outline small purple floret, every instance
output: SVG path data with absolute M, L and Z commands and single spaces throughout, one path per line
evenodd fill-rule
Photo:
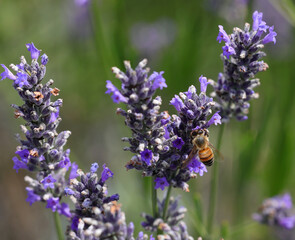
M 69 204 L 63 203 L 57 207 L 57 210 L 60 215 L 63 215 L 67 217 L 71 217 L 71 214 L 70 209 L 68 205 Z
M 113 177 L 113 173 L 107 166 L 106 168 L 106 164 L 103 165 L 103 170 L 101 174 L 101 181 L 104 182 L 108 179 L 108 178 Z
M 92 173 L 96 172 L 99 167 L 98 163 L 93 163 L 91 166 L 90 172 L 91 171 Z
M 166 177 L 161 177 L 163 178 L 156 178 L 155 181 L 156 185 L 155 183 L 155 189 L 156 189 L 160 188 L 162 191 L 166 188 L 164 187 L 167 187 L 169 186 L 169 182 L 168 184 Z
M 73 179 L 79 177 L 79 176 L 78 172 L 77 174 L 78 166 L 75 162 L 73 164 L 72 162 L 71 171 L 69 177 L 69 179 Z
M 67 195 L 73 195 L 74 193 L 74 192 L 70 187 L 69 189 L 68 187 L 64 189 L 64 191 L 66 194 Z
M 274 30 L 274 26 L 273 26 L 269 28 L 269 32 L 264 38 L 262 42 L 264 44 L 271 42 L 273 42 L 275 45 L 276 41 L 276 38 L 277 34 Z
M 141 157 L 142 162 L 143 161 L 149 166 L 151 165 L 151 161 L 153 157 L 153 154 L 151 150 L 147 149 L 146 149 L 140 153 Z
M 212 124 L 216 125 L 221 124 L 221 115 L 220 117 L 219 112 L 215 112 L 217 113 L 214 113 L 210 120 L 208 122 L 208 126 L 212 125 Z
M 42 200 L 40 199 L 42 198 L 38 195 L 34 193 L 34 190 L 28 187 L 26 187 L 27 192 L 28 196 L 29 197 L 25 200 L 30 203 L 31 206 L 34 202 Z
M 227 43 L 228 42 L 230 42 L 230 39 L 228 35 L 224 30 L 222 25 L 217 26 L 219 27 L 219 33 L 217 38 L 217 42 L 218 40 L 220 44 L 221 42 L 222 41 L 223 41 Z
M 235 49 L 233 47 L 226 45 L 222 47 L 223 53 L 223 55 L 227 57 L 229 60 L 229 56 L 235 54 L 236 54 Z
M 181 150 L 181 149 L 185 142 L 181 139 L 183 138 L 178 137 L 177 139 L 172 142 L 173 146 L 174 147 L 180 150 Z
M 28 76 L 26 73 L 18 72 L 17 75 L 17 79 L 13 82 L 16 84 L 20 87 L 27 86 L 29 85 L 28 80 L 27 82 Z
M 52 209 L 52 210 L 54 213 L 57 209 L 59 205 L 59 199 L 58 197 L 54 198 L 56 197 L 52 197 L 47 200 L 47 204 L 46 208 L 48 208 Z
M 207 170 L 206 166 L 195 158 L 190 162 L 190 165 L 189 163 L 188 167 L 190 170 L 191 171 L 196 173 L 200 175 L 201 176 L 203 176 L 204 172 L 207 172 Z
M 0 74 L 1 78 L 1 80 L 4 80 L 6 78 L 13 80 L 15 80 L 18 78 L 3 64 L 0 65 L 4 68 L 5 71 L 4 72 Z
M 45 190 L 46 189 L 49 188 L 47 187 L 54 189 L 54 183 L 56 182 L 56 178 L 55 180 L 51 175 L 51 174 L 49 175 L 42 180 L 41 182 L 43 185 Z
M 207 88 L 208 83 L 209 84 L 206 77 L 202 77 L 204 76 L 202 74 L 199 79 L 200 84 L 201 88 L 201 92 L 207 93 L 206 92 Z
M 152 81 L 153 81 L 152 89 L 154 89 L 154 90 L 158 88 L 160 88 L 162 90 L 164 86 L 166 89 L 167 85 L 165 82 L 165 80 L 162 75 L 163 75 L 164 71 L 162 71 L 159 73 L 154 71 L 154 73 L 150 75 L 149 80 Z
M 13 169 L 15 169 L 18 174 L 18 170 L 21 169 L 28 169 L 26 162 L 23 162 L 23 159 L 21 162 L 17 157 L 13 157 L 12 159 L 14 163 L 14 165 Z
M 41 63 L 42 65 L 46 65 L 48 63 L 48 59 L 49 60 L 47 55 L 45 54 L 44 53 L 41 57 Z
M 40 50 L 39 50 L 35 47 L 33 43 L 29 43 L 27 44 L 26 45 L 26 46 L 28 50 L 31 54 L 31 58 L 36 60 L 38 59 L 40 54 Z

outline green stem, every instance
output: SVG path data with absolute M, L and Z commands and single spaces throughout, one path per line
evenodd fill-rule
M 212 176 L 211 180 L 210 197 L 209 207 L 208 214 L 208 223 L 207 227 L 209 236 L 211 235 L 213 226 L 215 211 L 216 206 L 217 190 L 218 170 L 218 161 L 215 161 L 214 163 Z M 226 124 L 222 124 L 219 131 L 216 149 L 219 151 L 220 151 L 222 137 L 225 125 Z
M 170 196 L 172 187 L 171 183 L 168 188 L 166 196 L 165 201 L 163 212 L 163 219 L 165 222 L 166 218 L 166 215 L 169 203 Z
M 152 190 L 152 205 L 153 211 L 153 215 L 156 219 L 158 216 L 158 211 L 157 196 L 157 189 L 155 189 L 155 183 L 154 178 L 150 178 L 152 179 L 151 188 L 152 186 L 151 192 Z
M 58 212 L 56 212 L 58 211 L 54 212 L 54 219 L 56 231 L 58 238 L 58 240 L 64 240 L 64 234 L 62 230 L 60 219 Z

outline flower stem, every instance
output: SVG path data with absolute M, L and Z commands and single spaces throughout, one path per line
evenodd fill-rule
M 165 222 L 166 218 L 166 215 L 169 202 L 171 191 L 172 187 L 171 183 L 168 188 L 166 196 L 165 201 L 163 212 L 163 219 Z
M 211 180 L 210 197 L 209 207 L 208 214 L 208 223 L 207 227 L 209 236 L 211 235 L 213 226 L 215 212 L 216 204 L 217 190 L 218 170 L 218 161 L 215 161 L 214 163 L 212 176 Z M 222 124 L 219 131 L 216 149 L 219 151 L 220 150 L 222 137 L 224 130 L 225 124 Z
M 151 193 L 152 197 L 152 201 L 153 215 L 155 218 L 158 217 L 158 211 L 157 196 L 157 189 L 155 189 L 155 182 L 153 177 L 151 178 L 152 180 L 151 186 L 152 190 L 151 188 L 152 194 Z
M 54 219 L 56 231 L 58 238 L 58 240 L 64 240 L 64 235 L 62 230 L 60 218 L 58 213 L 57 211 L 53 213 L 54 215 Z

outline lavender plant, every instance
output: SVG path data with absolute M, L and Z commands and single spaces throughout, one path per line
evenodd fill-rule
M 223 73 L 219 73 L 218 82 L 210 81 L 214 88 L 212 95 L 217 103 L 215 107 L 220 113 L 223 122 L 227 122 L 232 116 L 240 120 L 246 120 L 250 105 L 249 100 L 258 98 L 260 96 L 253 89 L 260 84 L 259 78 L 254 78 L 257 73 L 267 70 L 268 66 L 265 62 L 259 59 L 267 55 L 262 50 L 265 44 L 272 42 L 275 44 L 277 34 L 274 30 L 274 26 L 270 27 L 262 19 L 263 13 L 256 11 L 253 14 L 253 19 L 252 30 L 249 23 L 246 23 L 243 30 L 239 28 L 235 27 L 232 34 L 228 35 L 223 28 L 223 26 L 219 25 L 219 33 L 217 39 L 220 44 L 223 40 L 225 44 L 222 48 L 223 52 L 221 56 L 224 65 L 224 69 Z
M 59 95 L 59 89 L 50 87 L 53 83 L 53 79 L 44 84 L 42 82 L 45 76 L 48 59 L 46 54 L 41 55 L 41 64 L 38 63 L 40 52 L 32 43 L 26 45 L 31 54 L 32 61 L 30 65 L 26 62 L 25 58 L 21 56 L 21 63 L 17 65 L 11 64 L 10 67 L 16 72 L 16 76 L 3 64 L 4 71 L 1 75 L 1 80 L 7 78 L 13 80 L 13 86 L 24 102 L 22 106 L 12 105 L 15 110 L 15 117 L 24 119 L 26 123 L 21 126 L 25 139 L 17 134 L 17 139 L 21 145 L 17 147 L 17 156 L 13 157 L 14 168 L 17 172 L 21 169 L 25 169 L 36 174 L 32 177 L 27 175 L 25 179 L 30 185 L 26 188 L 28 195 L 27 201 L 31 204 L 39 201 L 47 203 L 46 208 L 50 208 L 55 214 L 56 227 L 59 239 L 63 239 L 63 234 L 57 213 L 64 216 L 70 221 L 67 231 L 67 239 L 110 239 L 135 240 L 133 223 L 125 224 L 125 214 L 120 209 L 120 205 L 116 202 L 119 198 L 119 194 L 108 195 L 107 187 L 105 183 L 109 177 L 113 177 L 112 171 L 104 164 L 100 179 L 96 173 L 98 167 L 97 163 L 92 164 L 90 171 L 85 174 L 76 163 L 71 163 L 69 156 L 70 150 L 63 149 L 70 135 L 70 131 L 57 132 L 57 128 L 61 120 L 59 113 L 62 102 L 61 98 L 52 102 L 51 97 Z M 74 209 L 70 210 L 69 205 L 61 200 L 68 195 L 74 203 Z M 140 232 L 136 240 L 154 240 L 153 237 Z M 66 174 L 71 166 L 71 170 L 67 178 Z
M 125 118 L 125 124 L 132 130 L 132 136 L 123 138 L 122 140 L 129 143 L 129 147 L 123 148 L 135 154 L 130 161 L 126 164 L 126 169 L 136 169 L 142 172 L 142 175 L 146 177 L 152 177 L 153 185 L 152 196 L 153 216 L 145 215 L 147 221 L 142 223 L 142 226 L 149 231 L 156 232 L 158 236 L 161 236 L 160 231 L 166 232 L 167 239 L 191 239 L 186 230 L 186 226 L 184 222 L 177 223 L 169 221 L 169 213 L 176 207 L 169 207 L 171 203 L 170 199 L 171 187 L 180 188 L 187 192 L 189 191 L 189 185 L 186 183 L 192 178 L 203 175 L 207 170 L 204 164 L 199 161 L 198 155 L 194 156 L 191 162 L 183 164 L 194 147 L 191 141 L 191 134 L 192 130 L 204 128 L 207 129 L 213 124 L 217 125 L 221 123 L 219 114 L 217 112 L 212 115 L 213 100 L 206 96 L 206 91 L 208 82 L 206 78 L 202 76 L 199 79 L 201 85 L 199 94 L 194 86 L 190 87 L 187 92 L 178 94 L 171 100 L 170 104 L 174 106 L 179 114 L 170 116 L 167 111 L 160 112 L 161 98 L 154 96 L 157 89 L 167 87 L 165 80 L 162 76 L 164 72 L 154 72 L 149 76 L 149 70 L 146 66 L 147 60 L 142 60 L 135 69 L 132 69 L 130 63 L 125 61 L 126 73 L 115 67 L 114 66 L 113 71 L 121 82 L 121 86 L 120 90 L 108 80 L 106 85 L 107 89 L 106 93 L 111 94 L 114 102 L 126 104 L 126 111 L 119 107 L 116 112 Z M 168 186 L 166 196 L 158 207 L 157 188 L 163 190 Z
M 14 167 L 17 173 L 21 169 L 26 169 L 31 172 L 35 173 L 35 177 L 26 176 L 25 180 L 29 183 L 29 187 L 26 188 L 28 195 L 27 201 L 31 204 L 38 201 L 47 202 L 46 208 L 50 208 L 51 210 L 67 217 L 71 216 L 68 204 L 61 202 L 64 195 L 64 190 L 67 184 L 65 175 L 71 165 L 69 157 L 70 149 L 63 150 L 71 131 L 63 131 L 59 133 L 56 130 L 61 120 L 59 116 L 59 110 L 62 104 L 61 98 L 54 101 L 50 98 L 59 95 L 59 89 L 51 87 L 53 80 L 49 80 L 46 84 L 41 83 L 45 75 L 48 58 L 46 54 L 41 55 L 41 64 L 38 63 L 40 52 L 32 43 L 26 45 L 31 54 L 32 62 L 28 64 L 26 60 L 22 55 L 20 64 L 16 65 L 12 64 L 9 66 L 16 72 L 15 76 L 5 65 L 1 64 L 5 71 L 1 75 L 1 80 L 7 78 L 13 80 L 13 86 L 20 96 L 24 103 L 20 106 L 13 104 L 12 106 L 15 110 L 15 118 L 21 117 L 25 120 L 25 124 L 20 126 L 24 136 L 23 138 L 19 133 L 16 137 L 20 144 L 15 153 L 17 156 L 13 157 Z
M 253 214 L 253 219 L 263 224 L 266 224 L 272 226 L 278 226 L 282 228 L 289 229 L 293 229 L 295 226 L 295 213 L 293 207 L 292 199 L 290 195 L 290 194 L 287 193 L 283 195 L 280 195 L 270 198 L 264 200 L 261 206 L 258 210 L 258 212 Z
M 164 72 L 158 72 L 148 75 L 150 69 L 146 68 L 147 60 L 142 60 L 135 69 L 132 69 L 129 62 L 125 61 L 126 72 L 125 73 L 114 66 L 113 71 L 121 82 L 121 89 L 116 88 L 110 81 L 107 81 L 107 89 L 106 93 L 112 94 L 112 98 L 115 103 L 122 103 L 126 104 L 126 110 L 118 108 L 117 113 L 125 117 L 125 124 L 132 130 L 132 137 L 126 137 L 121 140 L 129 143 L 130 147 L 125 147 L 124 150 L 130 151 L 135 154 L 130 161 L 125 165 L 127 169 L 136 169 L 142 172 L 142 176 L 150 176 L 154 177 L 155 187 L 163 190 L 169 186 L 181 188 L 186 191 L 189 191 L 189 187 L 186 182 L 199 174 L 201 177 L 206 168 L 199 160 L 197 155 L 189 165 L 183 167 L 183 163 L 187 158 L 193 147 L 190 135 L 193 129 L 204 128 L 209 128 L 212 124 L 216 125 L 220 123 L 220 117 L 218 113 L 212 114 L 213 100 L 206 96 L 207 80 L 204 76 L 200 76 L 201 91 L 198 95 L 196 89 L 193 85 L 185 93 L 181 93 L 173 98 L 170 103 L 177 110 L 178 114 L 170 116 L 167 111 L 160 112 L 160 108 L 162 101 L 160 96 L 154 97 L 155 93 L 157 89 L 167 87 L 165 80 L 162 76 Z

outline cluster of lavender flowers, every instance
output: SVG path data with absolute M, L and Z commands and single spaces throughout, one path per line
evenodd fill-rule
M 169 202 L 167 213 L 167 217 L 165 221 L 163 218 L 165 206 L 165 199 L 162 201 L 158 201 L 158 207 L 159 211 L 158 215 L 162 217 L 156 217 L 143 213 L 142 216 L 146 219 L 142 224 L 143 228 L 148 231 L 155 232 L 161 232 L 158 236 L 159 239 L 165 239 L 169 240 L 176 239 L 180 239 L 193 240 L 193 238 L 188 234 L 186 225 L 183 220 L 187 211 L 186 207 L 178 207 L 179 199 L 180 197 L 176 198 L 170 197 Z
M 113 174 L 110 169 L 103 165 L 103 170 L 99 179 L 96 173 L 99 164 L 95 163 L 91 167 L 90 172 L 84 173 L 80 168 L 77 172 L 75 178 L 71 182 L 69 187 L 64 190 L 71 198 L 75 205 L 75 209 L 72 215 L 71 226 L 68 226 L 67 233 L 67 239 L 72 240 L 118 239 L 119 240 L 134 240 L 134 226 L 132 222 L 127 225 L 125 219 L 125 214 L 121 211 L 120 206 L 117 202 L 119 195 L 115 194 L 108 196 L 108 190 L 105 183 L 108 178 L 113 177 Z M 148 240 L 146 239 L 155 240 L 152 236 L 148 237 L 147 235 L 140 232 L 136 239 L 139 240 Z
M 142 176 L 153 176 L 155 179 L 155 189 L 160 188 L 163 190 L 168 186 L 179 187 L 186 191 L 189 191 L 187 181 L 207 171 L 203 163 L 200 162 L 197 155 L 187 166 L 183 166 L 183 163 L 187 158 L 193 147 L 190 135 L 192 130 L 200 128 L 208 128 L 213 124 L 221 123 L 219 113 L 212 114 L 213 100 L 205 95 L 208 82 L 206 78 L 202 76 L 200 78 L 201 91 L 198 95 L 196 88 L 192 86 L 185 92 L 175 96 L 170 102 L 179 114 L 170 116 L 167 111 L 160 112 L 160 108 L 162 101 L 160 96 L 154 97 L 155 93 L 158 88 L 162 89 L 167 86 L 165 80 L 162 76 L 164 72 L 154 72 L 148 76 L 149 68 L 146 68 L 147 60 L 142 60 L 135 69 L 132 69 L 129 62 L 125 61 L 126 73 L 115 67 L 114 66 L 113 71 L 121 82 L 121 88 L 119 89 L 113 85 L 109 80 L 106 85 L 107 89 L 106 93 L 112 94 L 112 98 L 115 103 L 124 103 L 126 106 L 126 110 L 118 108 L 117 113 L 125 117 L 125 124 L 132 130 L 132 137 L 126 137 L 121 140 L 129 142 L 130 146 L 123 149 L 130 151 L 135 154 L 125 167 L 128 169 L 136 169 L 142 171 Z M 212 117 L 208 120 L 210 114 Z
M 262 19 L 263 13 L 255 11 L 253 14 L 253 22 L 252 29 L 250 29 L 250 24 L 246 23 L 243 30 L 235 27 L 232 34 L 228 35 L 223 28 L 223 26 L 219 25 L 219 33 L 217 39 L 220 44 L 223 40 L 226 44 L 222 47 L 223 53 L 221 56 L 224 64 L 224 72 L 219 74 L 217 82 L 211 82 L 214 88 L 212 95 L 216 100 L 217 104 L 215 109 L 219 111 L 223 122 L 228 121 L 231 117 L 235 117 L 239 120 L 246 120 L 250 105 L 248 100 L 258 98 L 258 94 L 254 92 L 253 88 L 260 85 L 259 79 L 254 78 L 257 73 L 266 70 L 269 66 L 263 61 L 259 60 L 267 54 L 260 50 L 264 47 L 264 45 L 271 42 L 276 43 L 276 37 L 277 33 L 274 30 L 274 26 L 270 27 Z
M 262 204 L 257 213 L 253 214 L 253 219 L 263 224 L 266 224 L 272 226 L 278 226 L 287 229 L 294 229 L 295 225 L 295 212 L 293 208 L 292 199 L 290 195 L 291 194 L 285 193 L 287 194 L 277 196 L 267 199 L 264 200 Z
M 13 86 L 23 101 L 24 105 L 18 106 L 13 104 L 12 106 L 15 110 L 15 118 L 22 118 L 26 121 L 25 125 L 21 125 L 21 129 L 25 138 L 24 140 L 18 133 L 17 138 L 21 145 L 17 147 L 16 155 L 13 159 L 14 163 L 14 169 L 18 172 L 19 169 L 26 169 L 32 172 L 36 172 L 35 179 L 26 175 L 25 179 L 30 186 L 26 188 L 28 195 L 27 201 L 31 204 L 37 201 L 47 202 L 47 207 L 67 217 L 71 216 L 68 204 L 59 202 L 64 194 L 64 188 L 66 185 L 65 175 L 71 164 L 69 157 L 70 149 L 64 150 L 63 148 L 67 141 L 67 139 L 70 135 L 70 131 L 65 131 L 58 133 L 56 129 L 61 121 L 59 114 L 59 109 L 62 104 L 62 100 L 51 101 L 51 97 L 59 95 L 59 89 L 49 87 L 53 84 L 53 80 L 49 80 L 44 86 L 41 82 L 45 76 L 48 59 L 46 54 L 41 55 L 41 64 L 38 63 L 40 52 L 32 43 L 26 45 L 31 54 L 32 59 L 31 64 L 27 63 L 25 58 L 21 56 L 21 62 L 17 65 L 11 64 L 10 67 L 16 72 L 15 76 L 5 65 L 1 65 L 5 70 L 1 75 L 1 80 L 7 78 L 13 80 Z
M 59 95 L 59 89 L 49 87 L 53 84 L 53 80 L 49 80 L 46 84 L 42 85 L 42 81 L 45 75 L 48 58 L 46 54 L 42 55 L 41 60 L 41 64 L 38 63 L 40 52 L 32 43 L 26 45 L 31 54 L 32 61 L 30 65 L 26 61 L 24 57 L 21 57 L 21 63 L 17 65 L 11 64 L 10 67 L 16 72 L 16 76 L 3 63 L 4 72 L 0 75 L 2 80 L 6 78 L 13 80 L 13 87 L 19 94 L 24 103 L 22 106 L 12 105 L 15 110 L 15 118 L 22 118 L 26 121 L 26 125 L 20 125 L 26 139 L 17 134 L 17 138 L 21 145 L 17 147 L 16 157 L 13 156 L 14 168 L 17 172 L 21 169 L 25 169 L 36 174 L 35 178 L 26 175 L 25 180 L 31 185 L 26 188 L 28 195 L 27 201 L 32 205 L 35 202 L 41 201 L 47 203 L 46 207 L 67 217 L 70 222 L 67 232 L 67 238 L 76 240 L 83 239 L 110 239 L 114 237 L 121 240 L 134 240 L 133 232 L 134 228 L 132 222 L 127 226 L 125 220 L 125 216 L 116 201 L 120 198 L 118 194 L 107 196 L 108 192 L 107 187 L 105 184 L 108 178 L 113 177 L 112 171 L 104 165 L 99 179 L 96 173 L 98 167 L 97 163 L 92 164 L 90 172 L 86 173 L 79 169 L 77 163 L 71 163 L 69 156 L 70 150 L 62 150 L 70 134 L 69 130 L 58 133 L 56 129 L 61 121 L 59 114 L 59 110 L 62 104 L 62 100 L 51 101 L 51 97 Z M 69 196 L 76 206 L 72 211 L 66 203 L 61 201 L 64 196 Z M 136 239 L 139 240 L 154 240 L 153 236 L 148 237 L 145 233 L 140 232 Z M 71 170 L 67 179 L 66 174 L 71 166 Z

